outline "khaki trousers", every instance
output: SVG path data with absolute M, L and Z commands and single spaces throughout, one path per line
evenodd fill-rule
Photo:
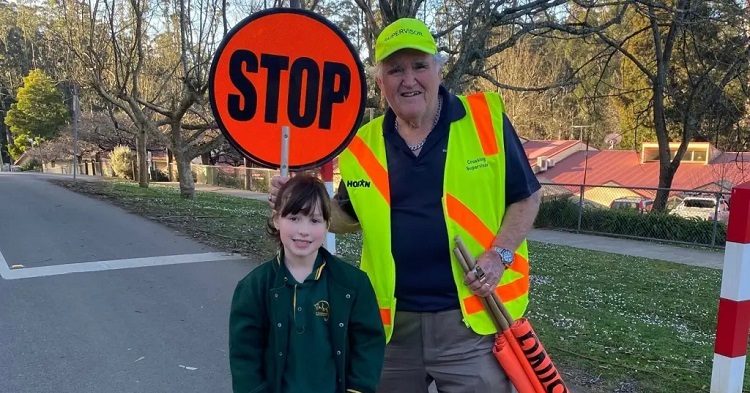
M 511 383 L 498 363 L 492 352 L 494 336 L 482 336 L 475 333 L 463 323 L 460 309 L 434 313 L 418 313 L 398 311 L 395 316 L 393 336 L 386 348 L 384 365 L 377 393 L 427 393 L 429 385 L 434 381 L 439 393 L 516 393 Z

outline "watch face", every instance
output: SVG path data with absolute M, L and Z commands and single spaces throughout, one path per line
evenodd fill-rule
M 511 262 L 514 260 L 514 256 L 512 251 L 506 249 L 501 252 L 502 259 L 506 262 L 510 263 Z

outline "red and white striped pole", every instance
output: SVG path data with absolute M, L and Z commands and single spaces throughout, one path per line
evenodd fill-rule
M 325 183 L 327 191 L 331 197 L 334 195 L 333 188 L 333 161 L 330 161 L 321 166 L 321 175 L 322 179 Z M 329 232 L 326 237 L 325 248 L 332 254 L 336 255 L 336 245 L 335 234 Z
M 730 201 L 731 205 L 727 233 L 717 325 L 714 357 L 710 393 L 741 393 L 743 389 L 743 382 L 750 325 L 750 182 L 733 187 Z

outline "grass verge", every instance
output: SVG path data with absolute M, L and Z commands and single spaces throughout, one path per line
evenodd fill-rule
M 722 272 L 715 270 L 534 242 L 530 242 L 530 258 L 532 265 L 532 284 L 531 303 L 527 315 L 548 351 L 567 381 L 580 389 L 572 392 L 608 392 L 689 393 L 708 392 L 711 374 L 715 323 Z M 59 185 L 106 201 L 175 229 L 188 236 L 222 250 L 241 253 L 257 260 L 263 260 L 276 251 L 264 231 L 269 209 L 266 202 L 211 193 L 197 192 L 195 200 L 184 200 L 175 188 L 156 185 L 145 188 L 122 182 L 78 182 L 75 186 L 69 181 L 53 180 Z M 337 251 L 350 262 L 357 263 L 362 238 L 357 234 L 337 236 Z M 746 368 L 745 392 L 750 392 L 750 368 Z

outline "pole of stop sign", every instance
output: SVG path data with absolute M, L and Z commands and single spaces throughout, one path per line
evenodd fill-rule
M 333 164 L 331 160 L 321 166 L 321 175 L 322 179 L 325 183 L 329 196 L 333 197 Z M 336 249 L 335 234 L 329 232 L 326 237 L 325 248 L 332 254 L 336 254 Z M 290 0 L 290 8 L 301 8 L 301 4 L 300 0 Z
M 324 164 L 321 168 L 321 175 L 322 179 L 325 183 L 329 196 L 333 197 L 333 161 L 328 161 L 330 162 Z M 329 232 L 327 235 L 325 247 L 331 254 L 336 254 L 336 245 L 335 234 Z
M 750 182 L 733 187 L 730 202 L 731 206 L 728 224 L 721 288 L 717 319 L 715 347 L 710 393 L 742 393 L 748 340 L 748 334 L 750 330 Z

